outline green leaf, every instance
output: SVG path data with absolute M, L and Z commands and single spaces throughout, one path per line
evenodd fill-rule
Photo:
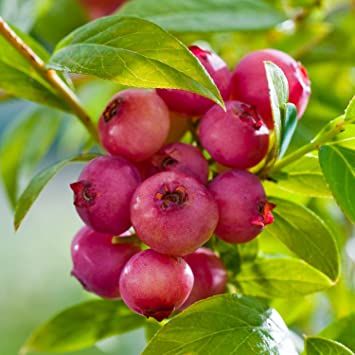
M 353 355 L 354 353 L 349 349 L 340 343 L 327 339 L 319 337 L 307 337 L 305 344 L 305 351 L 306 355 Z
M 352 150 L 334 145 L 325 145 L 320 148 L 319 153 L 319 161 L 326 180 L 339 206 L 351 221 L 355 222 L 355 196 L 354 192 L 355 180 L 355 150 Z
M 259 244 L 258 239 L 254 239 L 246 243 L 240 244 L 237 245 L 240 257 L 242 263 L 254 261 L 257 257 L 259 252 Z
M 183 33 L 190 32 L 223 32 L 257 30 L 270 28 L 287 19 L 276 7 L 264 1 L 256 0 L 241 0 L 237 1 L 233 0 L 181 0 L 177 1 L 173 0 L 164 0 L 162 3 L 155 0 L 134 0 L 127 3 L 118 13 L 124 16 L 137 16 L 154 22 L 170 31 Z
M 233 244 L 227 243 L 223 241 L 217 237 L 210 240 L 210 247 L 219 254 L 220 258 L 222 259 L 224 264 L 231 274 L 237 274 L 240 270 L 241 259 L 242 257 L 240 253 L 239 247 L 237 244 Z
M 291 141 L 296 129 L 298 120 L 297 119 L 297 110 L 295 105 L 291 103 L 287 103 L 282 110 L 282 111 L 284 117 L 282 121 L 283 126 L 280 145 L 280 149 L 279 158 L 281 158 L 286 152 L 291 142 Z
M 47 82 L 38 74 L 34 70 L 27 60 L 26 60 L 0 35 L 0 88 L 11 95 L 46 105 L 51 106 L 65 110 L 69 110 L 67 106 L 56 94 Z M 47 60 L 48 54 L 39 44 L 26 34 L 14 29 L 18 36 L 29 46 L 30 46 L 35 53 L 44 60 Z
M 269 298 L 277 298 L 302 296 L 322 290 L 327 289 L 335 284 L 323 274 L 302 260 L 293 258 L 283 257 L 276 257 L 274 258 L 264 258 L 256 259 L 254 263 L 242 265 L 242 271 L 236 276 L 237 284 L 243 294 L 253 296 Z
M 142 19 L 111 16 L 94 21 L 78 29 L 60 42 L 50 61 L 50 67 L 59 70 L 92 75 L 111 80 L 127 86 L 147 88 L 175 88 L 194 92 L 209 98 L 223 106 L 223 101 L 218 90 L 209 76 L 198 60 L 190 52 L 186 47 L 173 36 L 154 24 Z
M 279 314 L 275 310 L 271 309 L 262 301 L 247 297 L 239 297 L 235 295 L 220 295 L 196 303 L 168 322 L 152 339 L 142 355 L 163 355 L 172 354 L 176 355 L 183 354 L 226 355 L 235 354 L 252 355 L 256 354 L 261 355 L 277 354 L 282 355 L 296 355 L 297 353 L 289 336 L 288 330 Z
M 162 326 L 159 322 L 152 318 L 149 318 L 146 323 L 145 326 L 145 336 L 147 341 L 149 341 L 157 332 L 161 327 Z
M 345 111 L 345 121 L 348 121 L 355 122 L 355 96 L 353 96 L 350 102 Z
M 267 227 L 263 233 L 268 234 L 268 233 L 277 238 L 290 250 L 305 261 L 329 277 L 332 281 L 336 281 L 339 275 L 340 263 L 338 249 L 334 238 L 328 226 L 313 212 L 305 207 L 290 201 L 278 198 L 272 198 L 271 201 L 277 205 L 273 212 L 275 219 L 274 223 Z
M 15 208 L 14 225 L 16 230 L 19 228 L 24 218 L 35 201 L 47 183 L 63 168 L 67 165 L 71 163 L 88 161 L 96 157 L 96 154 L 88 154 L 84 155 L 76 156 L 76 157 L 61 161 L 50 167 L 44 170 L 34 177 L 30 182 L 18 200 Z
M 332 339 L 343 344 L 353 351 L 355 352 L 355 313 L 351 313 L 351 314 L 336 321 L 325 328 L 319 335 L 323 337 Z
M 282 137 L 282 128 L 283 126 L 281 114 L 281 108 L 286 106 L 288 100 L 289 94 L 289 90 L 287 78 L 283 72 L 278 66 L 273 63 L 269 61 L 265 61 L 264 64 L 268 83 L 270 100 L 271 105 L 274 124 L 274 135 L 275 133 L 274 151 L 272 154 L 274 158 L 278 157 L 280 153 L 280 148 Z
M 122 334 L 143 326 L 146 322 L 144 318 L 133 313 L 120 301 L 114 302 L 99 300 L 87 302 L 77 305 L 62 312 L 34 331 L 33 333 L 23 346 L 21 350 L 21 354 L 25 354 L 29 352 L 66 352 L 80 350 L 92 346 L 100 340 L 116 335 Z
M 15 120 L 4 133 L 0 150 L 1 161 L 0 162 L 0 169 L 6 192 L 11 204 L 14 208 L 18 194 L 19 180 L 23 171 L 32 172 L 48 151 L 54 140 L 58 131 L 60 120 L 58 111 L 50 111 L 46 108 L 36 108 L 34 109 L 28 109 L 20 114 L 20 117 Z
M 323 176 L 319 163 L 318 156 L 309 154 L 304 156 L 300 159 L 284 168 L 283 170 L 272 175 L 272 179 L 276 181 L 277 186 L 282 189 L 293 193 L 305 195 L 311 197 L 331 197 L 331 193 Z
M 43 40 L 54 46 L 65 36 L 78 27 L 84 25 L 87 21 L 87 16 L 79 1 L 67 0 L 63 0 L 59 1 L 55 0 L 48 0 L 44 1 L 41 1 L 38 13 L 38 16 L 33 28 L 33 32 Z M 69 12 L 71 16 L 67 16 Z

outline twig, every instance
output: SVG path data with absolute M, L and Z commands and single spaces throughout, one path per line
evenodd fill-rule
M 316 149 L 317 149 L 323 144 L 328 142 L 338 134 L 343 131 L 345 124 L 346 124 L 344 115 L 343 115 L 329 122 L 311 141 L 311 142 L 301 147 L 277 162 L 268 173 L 268 175 L 280 170 L 284 167 L 294 162 L 306 154 L 311 152 Z
M 47 68 L 45 62 L 16 34 L 4 20 L 0 15 L 0 33 L 32 66 L 35 71 L 53 87 L 61 98 L 66 102 L 73 112 L 87 129 L 95 141 L 98 141 L 98 134 L 95 126 L 76 96 L 73 92 L 63 81 L 55 71 Z

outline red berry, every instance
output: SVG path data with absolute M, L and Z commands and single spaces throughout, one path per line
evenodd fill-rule
M 74 193 L 74 204 L 78 213 L 84 222 L 93 229 L 99 232 L 108 233 L 114 235 L 118 235 L 126 230 L 131 226 L 129 208 L 131 198 L 140 181 L 139 173 L 135 167 L 124 159 L 117 157 L 110 157 L 106 156 L 97 158 L 91 161 L 83 170 L 78 181 L 70 185 Z
M 157 92 L 163 99 L 171 110 L 177 112 L 192 116 L 199 116 L 204 114 L 214 103 L 210 100 L 199 95 L 185 91 L 172 89 L 158 89 Z M 223 98 L 226 99 L 229 97 L 230 80 L 231 74 L 225 62 L 216 54 L 210 51 L 201 48 L 197 46 L 190 46 L 189 49 L 198 59 L 208 72 L 214 81 L 220 91 Z
M 123 4 L 126 0 L 80 0 L 80 1 L 84 6 L 88 12 L 91 18 L 94 19 L 112 14 L 116 9 Z
M 181 258 L 161 254 L 152 250 L 145 250 L 131 258 L 124 268 L 120 278 L 120 292 L 123 300 L 132 310 L 147 317 L 153 317 L 159 321 L 170 316 L 174 310 L 179 308 L 189 295 L 193 285 L 193 275 L 191 269 L 185 261 Z
M 205 248 L 199 248 L 193 253 L 185 256 L 184 259 L 188 264 L 190 266 L 194 276 L 194 284 L 190 295 L 181 308 L 183 309 L 195 302 L 224 292 L 227 281 L 227 272 L 221 260 L 217 256 L 216 254 L 209 249 Z
M 203 146 L 217 162 L 226 166 L 235 168 L 246 169 L 257 165 L 267 154 L 269 142 L 269 131 L 258 113 L 254 110 L 252 106 L 236 101 L 226 102 L 226 112 L 217 105 L 213 106 L 203 117 L 199 129 L 199 135 Z
M 208 179 L 208 162 L 197 148 L 191 145 L 182 143 L 174 143 L 165 146 L 152 157 L 151 162 L 153 168 L 156 172 L 169 171 L 181 172 L 194 177 L 201 183 L 206 184 Z
M 211 237 L 218 222 L 218 208 L 212 196 L 204 185 L 200 183 L 194 178 L 184 174 L 173 172 L 161 172 L 147 179 L 136 189 L 131 204 L 131 219 L 138 236 L 142 241 L 153 249 L 164 254 L 181 256 L 192 252 L 202 245 Z
M 132 161 L 142 161 L 149 158 L 162 147 L 167 138 L 170 124 L 169 111 L 163 100 L 153 91 L 133 89 L 129 89 L 121 92 L 116 95 L 107 106 L 100 119 L 99 124 L 99 130 L 101 142 L 105 148 L 110 154 L 122 156 Z
M 75 276 L 87 291 L 92 292 L 104 298 L 115 299 L 120 297 L 119 286 L 119 278 L 124 266 L 133 255 L 140 251 L 139 246 L 132 244 L 112 244 L 112 234 L 104 234 L 96 232 L 87 227 L 83 227 L 77 234 L 72 242 L 71 251 L 73 264 L 72 275 Z
M 250 53 L 242 59 L 236 67 L 232 77 L 231 86 L 231 95 L 232 99 L 238 100 L 254 106 L 262 117 L 269 128 L 273 128 L 273 122 L 269 96 L 268 85 L 264 65 L 264 61 L 271 61 L 282 69 L 287 78 L 289 86 L 289 102 L 296 104 L 299 119 L 303 114 L 307 105 L 311 91 L 310 88 L 310 82 L 306 70 L 302 65 L 287 54 L 277 50 L 269 49 L 265 49 Z
M 218 205 L 220 218 L 216 231 L 217 236 L 226 241 L 232 243 L 244 243 L 256 237 L 263 229 L 268 224 L 273 223 L 273 216 L 271 211 L 275 206 L 267 201 L 263 187 L 258 177 L 246 171 L 238 170 L 232 170 L 221 174 L 214 179 L 209 187 Z

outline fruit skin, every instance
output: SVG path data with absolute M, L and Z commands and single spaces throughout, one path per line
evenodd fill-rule
M 227 242 L 234 243 L 242 243 L 247 242 L 253 239 L 263 230 L 264 226 L 273 222 L 273 217 L 271 211 L 275 206 L 267 201 L 263 187 L 258 177 L 246 171 L 238 170 L 233 170 L 228 172 L 220 174 L 210 183 L 209 188 L 215 199 L 218 205 L 220 218 L 215 233 L 219 237 Z
M 99 131 L 101 143 L 110 154 L 124 157 L 132 161 L 142 161 L 149 158 L 162 147 L 168 136 L 170 124 L 169 111 L 163 100 L 153 91 L 134 89 L 130 89 L 119 92 L 110 102 L 99 119 Z
M 147 179 L 138 187 L 133 196 L 131 204 L 131 219 L 138 236 L 143 242 L 153 249 L 164 254 L 181 256 L 191 253 L 206 242 L 212 235 L 218 221 L 218 209 L 215 201 L 205 186 L 200 183 L 194 178 L 184 174 L 175 172 L 161 172 Z
M 266 155 L 268 151 L 269 141 L 269 130 L 262 120 L 261 116 L 254 110 L 252 106 L 236 101 L 226 102 L 226 112 L 217 105 L 214 105 L 202 118 L 199 128 L 199 137 L 203 146 L 217 162 L 229 167 L 244 169 L 250 168 L 258 164 Z
M 152 157 L 151 162 L 153 168 L 155 172 L 170 171 L 180 172 L 195 177 L 200 183 L 206 184 L 208 179 L 208 171 L 209 169 L 207 160 L 203 156 L 201 152 L 195 147 L 191 145 L 182 143 L 175 143 L 164 146 Z
M 80 1 L 88 12 L 90 16 L 91 19 L 95 19 L 100 17 L 109 15 L 111 14 L 123 4 L 127 1 L 125 0 L 80 0 Z
M 132 256 L 141 250 L 137 245 L 130 243 L 126 244 L 112 244 L 112 234 L 105 234 L 96 232 L 85 226 L 77 233 L 72 242 L 71 248 L 71 252 L 73 264 L 72 275 L 77 278 L 86 290 L 104 298 L 112 299 L 116 299 L 120 297 L 119 286 L 119 278 L 125 265 Z
M 289 101 L 296 105 L 298 113 L 298 118 L 301 118 L 307 106 L 311 91 L 309 78 L 305 68 L 301 64 L 285 53 L 274 49 L 262 49 L 264 50 L 255 51 L 244 57 L 237 65 L 233 73 L 231 81 L 231 99 L 238 100 L 253 105 L 262 117 L 269 128 L 273 128 L 273 122 L 271 109 L 268 92 L 268 85 L 263 61 L 271 61 L 282 69 L 286 76 L 289 84 Z
M 181 90 L 169 89 L 157 89 L 158 94 L 161 96 L 171 110 L 191 116 L 202 116 L 214 103 L 210 100 L 197 94 L 196 94 Z M 225 62 L 215 53 L 201 48 L 197 46 L 190 46 L 189 49 L 197 58 L 205 68 L 213 80 L 220 91 L 223 98 L 228 99 L 230 92 L 230 82 L 231 74 Z
M 124 159 L 119 157 L 114 157 L 104 156 L 96 158 L 87 164 L 80 175 L 78 181 L 69 185 L 74 193 L 74 204 L 78 213 L 83 221 L 94 230 L 104 233 L 109 233 L 113 235 L 118 235 L 125 231 L 131 226 L 129 210 L 130 202 L 133 193 L 141 181 L 138 171 L 133 165 Z
M 124 268 L 120 278 L 120 291 L 122 298 L 128 307 L 137 313 L 149 317 L 153 317 L 159 321 L 170 316 L 174 310 L 179 308 L 188 297 L 193 286 L 194 277 L 190 267 L 182 258 L 165 255 L 152 250 L 146 250 L 137 254 L 131 258 Z
M 205 248 L 199 248 L 193 253 L 185 256 L 184 259 L 188 264 L 190 266 L 194 276 L 194 285 L 189 297 L 180 308 L 184 309 L 195 302 L 224 292 L 227 281 L 227 272 L 225 267 L 222 262 L 212 250 Z

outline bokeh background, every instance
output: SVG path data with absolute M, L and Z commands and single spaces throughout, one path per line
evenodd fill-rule
M 34 328 L 65 308 L 91 298 L 70 275 L 71 268 L 70 249 L 71 239 L 81 225 L 73 206 L 69 183 L 75 180 L 81 168 L 79 164 L 65 170 L 50 182 L 32 209 L 31 214 L 26 220 L 20 230 L 15 234 L 12 224 L 13 214 L 6 197 L 3 188 L 0 188 L 0 285 L 0 355 L 15 355 Z M 143 348 L 145 343 L 143 330 L 130 333 L 117 339 L 113 338 L 101 343 L 97 347 L 84 351 L 72 353 L 80 355 L 125 354 L 130 355 L 138 354 Z M 31 109 L 29 105 L 18 102 L 13 102 L 0 105 L 0 119 L 2 130 L 11 117 L 15 121 L 20 109 L 26 111 Z M 58 159 L 60 154 L 52 150 L 41 164 L 45 166 L 52 163 Z
M 47 108 L 10 97 L 0 91 L 0 163 L 2 175 L 7 178 L 6 188 L 0 187 L 0 355 L 15 355 L 33 329 L 64 308 L 90 298 L 70 275 L 70 247 L 71 239 L 81 225 L 72 205 L 72 197 L 68 184 L 75 180 L 81 168 L 80 164 L 68 167 L 51 181 L 40 196 L 18 232 L 14 233 L 12 222 L 13 214 L 11 202 L 26 185 L 33 174 L 45 167 L 79 152 L 88 139 L 87 134 L 72 116 Z M 277 2 L 289 15 L 289 20 L 272 29 L 254 32 L 207 34 L 182 34 L 179 38 L 188 44 L 196 41 L 217 51 L 232 68 L 241 57 L 251 50 L 268 47 L 280 48 L 303 62 L 310 74 L 313 92 L 311 102 L 292 143 L 291 150 L 309 140 L 326 122 L 342 113 L 355 90 L 355 1 L 334 1 L 290 0 Z M 332 320 L 355 310 L 355 248 L 354 229 L 331 200 L 318 200 L 295 196 L 298 201 L 307 205 L 324 218 L 333 229 L 344 258 L 343 273 L 340 283 L 330 291 L 310 296 L 300 300 L 294 300 L 294 307 L 289 307 L 290 300 L 276 302 L 274 306 L 278 309 L 290 327 L 300 334 L 305 331 L 309 334 L 315 333 L 324 327 Z M 32 35 L 50 50 L 67 33 L 88 21 L 90 17 L 106 14 L 94 8 L 89 11 L 80 3 L 74 0 L 51 1 L 9 0 L 0 0 L 0 14 L 13 23 Z M 108 99 L 120 88 L 114 84 L 91 78 L 73 77 L 73 82 L 85 107 L 96 120 Z M 76 353 L 82 355 L 119 354 L 130 355 L 138 354 L 145 344 L 144 331 L 139 330 L 132 333 L 103 341 L 97 347 Z M 349 130 L 343 137 L 343 146 L 354 147 L 354 130 Z M 280 245 L 267 242 L 263 247 L 275 251 Z M 30 155 L 29 163 L 23 164 L 20 157 L 25 153 Z M 13 186 L 13 195 L 6 193 Z

